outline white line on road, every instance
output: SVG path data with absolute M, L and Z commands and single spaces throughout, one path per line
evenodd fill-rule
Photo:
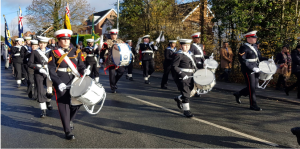
M 199 122 L 219 128 L 233 133 L 250 139 L 264 143 L 271 146 L 279 146 L 279 145 L 262 139 L 246 134 L 235 130 L 218 125 L 198 118 L 192 117 L 191 119 L 195 120 Z M 149 102 L 143 100 L 135 97 L 130 96 L 126 96 L 133 99 L 144 103 L 155 107 L 163 109 L 172 113 L 181 115 L 183 114 L 177 111 L 172 110 L 156 104 Z

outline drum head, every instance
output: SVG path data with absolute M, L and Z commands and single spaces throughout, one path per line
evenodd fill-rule
M 194 76 L 193 78 L 195 83 L 201 85 L 207 85 L 211 83 L 215 80 L 215 76 L 213 72 L 207 69 L 208 70 L 204 69 L 199 69 L 201 70 L 197 70 L 194 74 L 193 76 Z
M 127 66 L 131 63 L 131 59 L 132 55 L 131 50 L 128 44 L 124 43 L 118 43 L 120 44 L 116 44 L 113 46 L 112 55 L 114 64 L 118 66 Z
M 87 92 L 92 84 L 92 80 L 93 81 L 89 76 L 86 76 L 82 82 L 80 86 L 79 85 L 79 84 L 82 79 L 83 78 L 80 78 L 73 83 L 71 89 L 70 88 L 70 93 L 72 97 L 79 97 Z
M 277 65 L 276 67 L 275 63 L 271 63 L 267 61 L 263 61 L 259 63 L 259 68 L 262 72 L 270 74 L 275 74 L 277 70 Z
M 112 50 L 112 55 L 114 64 L 118 66 L 120 65 L 121 57 L 120 53 L 121 49 L 119 45 L 120 44 L 114 44 Z
M 206 59 L 205 62 L 206 63 L 208 68 L 217 68 L 219 64 L 218 63 L 216 60 L 212 59 Z

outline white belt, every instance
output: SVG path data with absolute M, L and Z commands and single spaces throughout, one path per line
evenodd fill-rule
M 49 68 L 48 67 L 47 65 L 44 65 L 44 67 L 40 64 L 36 64 L 37 67 Z
M 193 56 L 202 58 L 204 56 L 202 55 L 195 55 Z
M 72 72 L 71 68 L 59 68 L 56 70 L 63 72 L 70 72 L 68 73 Z
M 87 56 L 92 57 L 95 55 L 93 54 L 87 54 Z
M 18 54 L 14 54 L 14 56 L 20 56 L 20 53 L 16 53 Z
M 147 50 L 146 51 L 142 51 L 142 53 L 153 53 L 153 51 Z
M 254 58 L 256 59 L 246 59 L 246 61 L 251 62 L 257 62 L 258 58 Z
M 194 69 L 187 69 L 181 68 L 180 67 L 181 71 L 186 72 L 192 73 L 196 70 Z

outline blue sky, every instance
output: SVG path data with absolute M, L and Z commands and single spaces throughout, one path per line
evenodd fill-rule
M 4 21 L 3 14 L 5 14 L 5 17 L 8 24 L 9 28 L 11 32 L 16 32 L 17 30 L 18 21 L 17 18 L 17 12 L 19 9 L 19 5 L 21 8 L 23 16 L 26 15 L 26 7 L 30 5 L 32 1 L 33 0 L 1 0 L 1 35 L 5 34 L 4 33 Z M 114 7 L 114 3 L 118 1 L 116 0 L 87 0 L 91 5 L 91 6 L 95 7 L 95 12 L 97 12 L 108 9 L 113 8 L 117 9 Z M 26 22 L 22 22 L 24 23 L 24 32 L 28 31 L 30 29 L 26 26 Z M 178 2 L 187 2 L 192 1 L 192 0 L 178 0 Z M 121 1 L 123 0 L 119 0 Z

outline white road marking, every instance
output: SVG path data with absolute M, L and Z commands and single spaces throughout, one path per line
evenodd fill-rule
M 262 139 L 246 134 L 235 130 L 218 125 L 198 118 L 192 117 L 191 119 L 195 120 L 199 122 L 219 128 L 230 132 L 247 138 L 264 143 L 271 146 L 279 146 L 279 145 Z M 143 100 L 135 97 L 130 96 L 126 96 L 128 97 L 135 100 L 139 101 L 152 106 L 155 107 L 160 108 L 164 110 L 168 111 L 175 114 L 183 115 L 183 114 L 177 111 L 172 110 L 156 104 L 146 101 Z

